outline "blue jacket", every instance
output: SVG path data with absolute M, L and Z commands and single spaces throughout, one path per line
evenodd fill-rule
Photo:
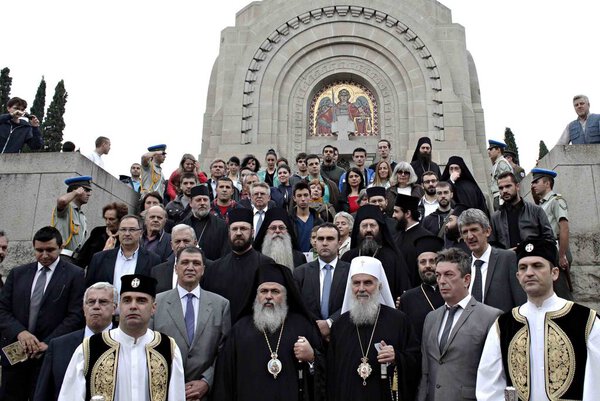
M 14 127 L 11 123 L 11 114 L 2 114 L 0 117 L 0 154 L 5 153 L 20 153 L 24 144 L 26 144 L 33 150 L 41 149 L 43 147 L 44 143 L 41 133 L 38 127 L 32 127 L 27 121 L 19 120 L 19 124 Z

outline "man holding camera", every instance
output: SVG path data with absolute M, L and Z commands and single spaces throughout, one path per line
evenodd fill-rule
M 21 98 L 15 97 L 7 101 L 7 107 L 8 113 L 0 115 L 0 154 L 7 153 L 20 153 L 25 143 L 33 150 L 42 149 L 44 142 L 39 128 L 40 122 L 35 115 L 26 114 L 27 102 Z

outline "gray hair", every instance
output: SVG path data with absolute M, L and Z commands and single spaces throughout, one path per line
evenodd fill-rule
M 408 162 L 404 161 L 399 161 L 393 171 L 393 173 L 390 178 L 390 185 L 398 185 L 397 175 L 398 171 L 408 171 L 410 174 L 408 185 L 412 185 L 412 184 L 416 183 L 418 178 L 412 166 Z
M 267 183 L 263 182 L 257 182 L 253 184 L 252 185 L 250 188 L 250 193 L 253 194 L 255 188 L 259 188 L 259 187 L 263 188 L 267 191 L 267 195 L 270 195 L 270 187 Z
M 575 100 L 584 99 L 589 105 L 589 99 L 586 95 L 580 94 L 579 95 L 575 95 L 573 98 L 573 102 L 577 101 Z
M 188 225 L 184 224 L 177 224 L 172 228 L 171 235 L 172 236 L 176 233 L 180 231 L 189 230 L 195 242 L 197 240 L 195 232 L 193 228 Z
M 441 262 L 454 263 L 458 265 L 458 269 L 460 273 L 461 277 L 465 277 L 467 274 L 471 274 L 471 256 L 468 255 L 463 251 L 458 248 L 448 248 L 441 251 L 437 253 L 436 261 L 436 265 Z
M 113 295 L 113 302 L 114 304 L 118 304 L 118 294 L 116 288 L 111 284 L 107 282 L 96 282 L 86 289 L 85 294 L 84 292 L 83 302 L 85 306 L 86 301 L 87 301 L 90 290 L 107 290 L 112 291 Z
M 247 174 L 243 177 L 243 184 L 245 185 L 247 181 L 248 178 L 251 177 L 255 176 L 259 178 L 257 173 L 256 172 L 252 172 Z
M 462 230 L 463 226 L 474 224 L 479 224 L 485 231 L 491 228 L 489 220 L 485 213 L 479 209 L 474 208 L 470 208 L 462 212 L 458 218 L 457 222 L 458 222 L 459 231 Z
M 359 203 L 364 200 L 367 199 L 367 195 L 366 188 L 363 188 L 359 193 L 357 200 L 357 203 Z
M 350 227 L 350 229 L 352 229 L 354 222 L 354 217 L 350 214 L 346 212 L 342 211 L 340 211 L 335 215 L 333 221 L 335 222 L 338 218 L 344 218 L 347 220 Z

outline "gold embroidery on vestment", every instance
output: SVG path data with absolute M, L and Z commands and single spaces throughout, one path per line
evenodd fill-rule
M 519 313 L 519 307 L 512 309 L 512 316 L 519 322 L 525 325 L 515 334 L 509 344 L 508 351 L 508 363 L 509 375 L 520 399 L 528 400 L 530 395 L 530 344 L 529 329 L 527 319 Z
M 597 314 L 595 310 L 590 310 L 590 312 L 586 326 L 585 337 L 585 341 L 587 347 L 588 341 L 588 339 L 592 329 L 597 316 Z
M 92 395 L 100 395 L 104 396 L 106 401 L 112 401 L 114 398 L 118 365 L 118 356 L 120 348 L 120 344 L 111 338 L 108 332 L 103 332 L 102 337 L 105 343 L 110 346 L 110 349 L 104 352 L 98 359 L 92 368 L 92 371 L 90 377 L 90 391 Z
M 155 332 L 154 339 L 146 345 L 146 353 L 149 375 L 150 397 L 151 401 L 166 401 L 168 393 L 168 365 L 166 360 L 159 352 L 154 349 L 161 341 L 161 336 L 159 332 Z
M 574 302 L 567 302 L 565 306 L 559 310 L 554 312 L 547 312 L 545 319 L 544 341 L 545 359 L 545 378 L 546 392 L 550 399 L 559 399 L 564 395 L 571 385 L 573 381 L 575 370 L 575 351 L 569 338 L 566 333 L 552 320 L 569 314 Z

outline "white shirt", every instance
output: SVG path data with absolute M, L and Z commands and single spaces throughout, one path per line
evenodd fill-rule
M 119 294 L 121 289 L 121 276 L 126 275 L 134 274 L 139 250 L 139 246 L 130 258 L 125 257 L 123 253 L 122 248 L 119 248 L 116 259 L 113 280 L 113 284 Z
M 46 280 L 44 288 L 44 293 L 46 289 L 57 266 L 60 260 L 59 256 L 50 266 L 48 266 L 49 270 L 46 274 Z M 33 295 L 33 292 L 38 279 L 41 274 L 43 266 L 42 264 L 38 262 L 37 267 L 36 273 L 33 280 L 31 288 L 30 296 Z
M 190 292 L 194 295 L 192 302 L 194 310 L 194 324 L 193 326 L 195 331 L 197 322 L 197 318 L 199 305 L 200 291 L 200 287 L 199 285 Z M 188 299 L 187 297 L 188 291 L 177 284 L 178 295 L 179 294 L 181 302 L 183 313 L 183 317 L 184 319 L 186 314 L 187 308 L 187 303 Z
M 324 262 L 321 258 L 318 258 L 318 259 L 320 270 L 319 276 L 320 280 L 320 298 L 322 298 L 323 290 L 323 286 L 326 272 L 325 265 L 327 264 L 331 266 L 331 279 L 333 284 L 333 277 L 336 265 L 337 265 L 338 259 L 337 257 L 329 263 Z
M 121 344 L 118 360 L 118 366 L 114 401 L 150 401 L 147 365 L 145 347 L 154 337 L 154 331 L 148 329 L 144 335 L 136 340 L 124 333 L 120 328 L 110 330 L 110 336 Z M 79 345 L 71 359 L 65 375 L 63 383 L 68 384 L 62 386 L 58 401 L 84 401 L 86 394 L 86 382 L 83 370 L 84 362 L 83 345 Z M 173 351 L 173 358 L 167 400 L 172 401 L 185 400 L 185 383 L 182 360 L 179 349 L 175 347 Z
M 344 241 L 340 247 L 338 253 L 339 256 L 341 256 L 345 253 L 351 249 L 351 238 L 349 235 Z
M 255 238 L 258 233 L 258 231 L 260 227 L 257 226 L 259 219 L 260 214 L 258 209 L 253 205 L 252 207 L 253 215 L 253 226 L 255 231 L 254 232 L 254 236 Z M 268 206 L 264 206 L 266 207 L 262 210 L 263 223 L 265 218 L 267 210 L 268 210 Z
M 177 272 L 175 268 L 177 261 L 175 257 L 175 262 L 173 266 L 172 287 L 171 285 L 171 288 L 175 288 L 177 286 L 178 278 Z
M 469 294 L 464 298 L 456 304 L 460 306 L 454 314 L 451 329 L 449 333 L 449 338 L 451 334 L 454 327 L 471 299 L 471 295 Z M 444 317 L 442 321 L 438 335 L 438 344 L 439 344 L 449 315 L 449 311 L 447 309 L 444 314 Z M 446 302 L 446 307 L 451 307 Z
M 87 158 L 99 166 L 99 167 L 104 168 L 104 162 L 102 158 L 100 157 L 103 156 L 99 154 L 95 151 L 92 152 L 86 156 Z
M 484 262 L 480 268 L 482 280 L 482 304 L 485 299 L 485 285 L 487 277 L 487 270 L 489 265 L 489 261 L 491 254 L 492 247 L 488 243 L 487 248 L 480 258 L 478 258 L 472 254 L 471 271 L 471 281 L 469 287 L 469 293 L 472 293 L 472 289 L 475 281 L 476 272 L 475 263 L 474 265 L 475 260 L 481 260 Z
M 557 311 L 564 307 L 567 301 L 554 294 L 549 298 L 539 308 L 530 301 L 519 307 L 519 312 L 526 317 L 530 330 L 530 351 L 531 375 L 530 400 L 535 401 L 549 401 L 546 394 L 544 364 L 545 357 L 544 348 L 544 322 L 547 312 Z M 482 401 L 504 401 L 504 390 L 507 384 L 506 377 L 503 367 L 499 336 L 497 326 L 495 323 L 489 330 L 478 369 L 476 390 L 477 400 Z M 597 385 L 600 381 L 600 325 L 596 319 L 589 336 L 587 344 L 587 359 L 585 369 L 585 375 L 583 397 L 583 401 L 595 401 L 600 400 L 600 389 Z
M 428 201 L 426 197 L 424 195 L 422 198 L 422 203 L 424 207 L 424 215 L 420 217 L 422 222 L 423 218 L 427 216 L 433 212 L 439 207 L 439 203 L 437 199 L 434 198 L 433 202 Z

